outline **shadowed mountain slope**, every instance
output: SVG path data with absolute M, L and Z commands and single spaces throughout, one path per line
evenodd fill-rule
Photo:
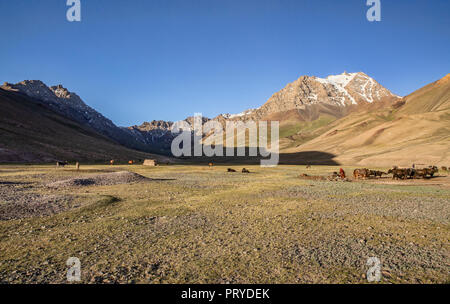
M 154 155 L 129 149 L 118 144 L 105 136 L 86 126 L 80 124 L 61 115 L 38 101 L 21 93 L 8 91 L 0 89 L 0 162 L 49 162 L 57 160 L 82 161 L 103 161 L 111 159 L 122 160 L 141 159 L 154 157 Z

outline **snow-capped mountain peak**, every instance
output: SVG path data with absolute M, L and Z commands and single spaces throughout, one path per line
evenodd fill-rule
M 322 78 L 316 78 L 318 82 L 324 83 L 328 83 L 336 85 L 338 85 L 344 88 L 347 84 L 353 80 L 358 73 L 348 73 L 344 72 L 343 74 L 337 75 L 331 75 L 324 79 Z
M 231 120 L 252 118 L 253 119 L 259 119 L 273 113 L 283 112 L 296 109 L 303 110 L 311 105 L 322 104 L 340 108 L 355 105 L 378 102 L 385 100 L 395 100 L 401 97 L 392 93 L 366 74 L 362 72 L 350 73 L 345 72 L 338 75 L 331 75 L 325 78 L 321 78 L 313 76 L 303 76 L 291 83 L 281 90 L 273 95 L 266 103 L 259 108 L 248 110 L 238 114 L 226 114 L 222 115 L 223 118 Z

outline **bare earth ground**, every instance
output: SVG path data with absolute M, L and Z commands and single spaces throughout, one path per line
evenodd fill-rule
M 67 269 L 66 262 L 69 257 L 78 257 L 81 262 L 82 282 L 128 283 L 366 283 L 368 257 L 378 257 L 382 263 L 383 283 L 450 283 L 450 224 L 450 176 L 440 173 L 441 177 L 425 180 L 393 181 L 389 178 L 354 182 L 337 182 L 300 179 L 299 174 L 324 175 L 338 171 L 338 167 L 314 166 L 310 169 L 300 166 L 281 166 L 274 168 L 247 167 L 252 174 L 226 173 L 227 167 L 185 166 L 178 165 L 154 167 L 132 166 L 85 166 L 78 172 L 72 168 L 56 169 L 51 166 L 0 166 L 0 283 L 65 283 Z M 353 167 L 344 167 L 348 175 Z M 238 172 L 242 167 L 233 166 Z

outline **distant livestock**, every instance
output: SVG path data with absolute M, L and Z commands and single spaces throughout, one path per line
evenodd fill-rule
M 157 166 L 157 161 L 153 159 L 145 159 L 143 163 L 144 166 Z
M 393 175 L 393 179 L 402 179 L 406 180 L 407 178 L 412 176 L 413 172 L 414 169 L 408 168 L 400 168 L 394 167 L 394 168 L 389 170 L 388 173 Z
M 235 172 L 237 171 L 231 168 L 229 168 L 228 167 L 227 172 Z
M 428 168 L 418 169 L 413 170 L 412 175 L 413 178 L 425 178 L 430 177 L 430 178 L 434 176 L 434 174 L 438 172 L 438 168 L 435 166 L 429 166 Z
M 365 179 L 369 177 L 370 173 L 370 171 L 368 169 L 364 168 L 362 169 L 355 169 L 353 172 L 354 179 L 358 179 L 360 178 Z
M 250 171 L 245 168 L 243 168 L 242 171 L 242 173 L 250 173 Z
M 68 165 L 68 162 L 66 161 L 57 161 L 56 164 L 57 169 L 59 167 L 64 167 Z
M 415 169 L 413 173 L 413 178 L 425 178 L 427 175 L 427 170 L 425 169 Z
M 387 173 L 381 171 L 373 170 L 369 170 L 369 177 L 373 177 L 372 176 L 376 178 L 379 177 L 380 177 L 381 179 L 382 175 L 387 175 Z
M 444 166 L 442 166 L 441 169 L 443 171 L 448 171 L 448 168 Z

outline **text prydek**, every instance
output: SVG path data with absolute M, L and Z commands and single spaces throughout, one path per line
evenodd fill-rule
M 225 289 L 225 293 L 219 293 L 213 290 L 194 290 L 188 287 L 188 290 L 182 291 L 181 298 L 184 299 L 204 299 L 210 302 L 214 301 L 215 297 L 224 297 L 227 299 L 269 299 L 269 289 L 239 289 L 235 288 L 231 289 Z

